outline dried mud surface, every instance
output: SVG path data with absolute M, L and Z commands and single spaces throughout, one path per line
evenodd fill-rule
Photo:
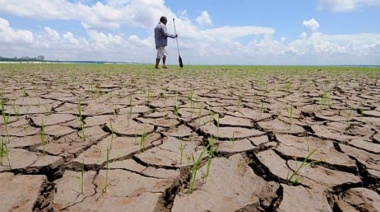
M 379 72 L 369 74 L 358 71 L 346 70 L 334 71 L 306 68 L 296 71 L 272 71 L 250 68 L 211 68 L 177 70 L 174 66 L 168 71 L 119 66 L 52 66 L 38 65 L 19 70 L 8 66 L 1 67 L 0 87 L 2 94 L 0 130 L 0 204 L 3 211 L 257 211 L 380 211 L 380 99 Z

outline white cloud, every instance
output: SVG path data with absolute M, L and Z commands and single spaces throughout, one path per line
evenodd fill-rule
M 75 45 L 79 45 L 80 43 L 80 41 L 74 37 L 74 35 L 70 32 L 68 32 L 62 35 L 62 36 L 65 41 L 67 41 L 68 44 L 71 44 L 75 46 Z
M 116 48 L 119 47 L 120 48 L 124 42 L 123 38 L 121 36 L 108 33 L 107 34 L 93 30 L 89 30 L 88 32 L 90 36 L 90 38 L 89 40 L 92 46 L 98 49 L 102 50 L 111 48 L 116 47 Z
M 174 16 L 172 12 L 165 6 L 163 0 L 149 0 L 119 1 L 111 0 L 103 2 L 97 2 L 93 5 L 87 5 L 80 3 L 83 1 L 78 1 L 73 3 L 65 0 L 50 0 L 28 1 L 21 2 L 10 0 L 0 0 L 0 11 L 22 17 L 27 17 L 35 19 L 57 20 L 77 20 L 85 24 L 88 28 L 97 29 L 119 29 L 123 23 L 131 27 L 150 28 L 158 21 L 159 17 L 163 14 Z
M 129 36 L 127 40 L 133 44 L 139 44 L 140 42 L 140 38 L 139 37 L 135 35 L 130 35 L 132 36 Z
M 202 11 L 200 16 L 197 17 L 196 20 L 197 21 L 199 25 L 206 26 L 213 26 L 210 15 L 209 15 L 207 11 Z
M 20 30 L 12 29 L 10 26 L 8 21 L 2 18 L 0 18 L 0 43 L 11 43 L 9 44 L 16 43 L 31 43 L 35 40 L 34 39 L 33 33 L 27 30 Z
M 180 18 L 182 19 L 186 19 L 188 17 L 187 10 L 182 10 L 178 12 Z
M 44 29 L 46 34 L 45 38 L 53 41 L 57 41 L 61 39 L 59 38 L 61 38 L 59 33 L 55 30 L 52 29 L 48 27 L 45 27 Z
M 312 19 L 311 19 L 307 21 L 303 21 L 303 25 L 307 27 L 310 31 L 315 32 L 316 32 L 320 25 L 319 24 L 313 17 Z
M 108 4 L 109 5 L 113 7 L 124 7 L 129 4 L 131 0 L 107 0 Z
M 251 26 L 234 27 L 228 26 L 223 26 L 223 27 L 205 30 L 203 31 L 209 40 L 215 40 L 213 41 L 220 40 L 218 41 L 228 42 L 234 39 L 240 38 L 242 37 L 249 36 L 270 35 L 274 33 L 274 29 L 270 28 Z
M 359 7 L 370 6 L 380 6 L 380 1 L 378 0 L 318 0 L 317 2 L 318 8 L 336 12 L 352 11 Z

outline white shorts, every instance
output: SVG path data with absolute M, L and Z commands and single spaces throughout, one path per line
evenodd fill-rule
M 162 59 L 165 55 L 165 57 L 169 55 L 168 54 L 166 50 L 166 49 L 165 45 L 164 47 L 159 47 L 157 50 L 157 57 L 155 58 L 160 59 Z

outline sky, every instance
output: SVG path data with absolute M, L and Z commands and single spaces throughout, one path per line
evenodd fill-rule
M 185 65 L 348 65 L 380 65 L 380 0 L 229 0 L 106 0 L 100 1 L 84 0 L 0 0 L 0 57 L 35 57 L 42 55 L 48 60 L 84 60 L 118 62 L 154 63 L 156 56 L 154 37 L 154 28 L 162 15 L 168 18 L 167 26 L 169 33 L 174 34 L 176 29 L 178 36 L 178 47 L 175 39 L 168 39 L 168 64 L 178 64 L 178 50 Z

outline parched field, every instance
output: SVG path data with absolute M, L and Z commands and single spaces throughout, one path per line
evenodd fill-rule
M 0 126 L 0 211 L 170 211 L 177 212 L 218 211 L 380 211 L 380 68 L 347 67 L 205 66 L 189 66 L 182 69 L 172 66 L 167 70 L 156 70 L 149 66 L 137 65 L 0 64 L 1 121 Z

